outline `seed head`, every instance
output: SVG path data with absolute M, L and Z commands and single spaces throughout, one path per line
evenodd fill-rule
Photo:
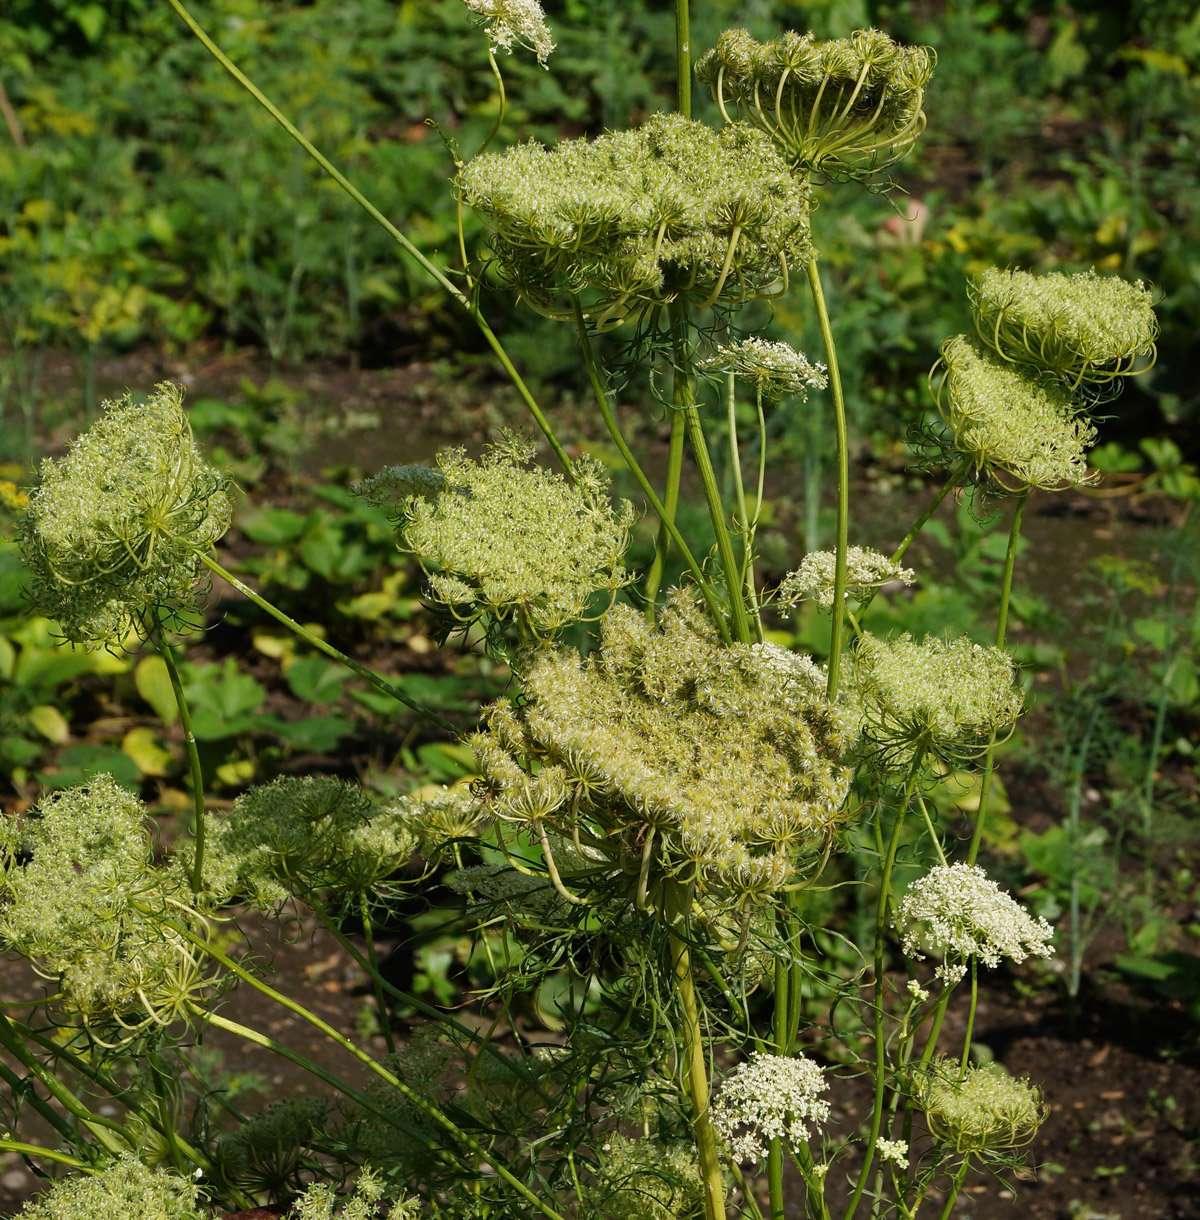
M 511 54 L 515 44 L 534 52 L 542 66 L 546 68 L 548 56 L 556 49 L 540 0 L 463 0 L 469 9 L 480 16 L 494 50 L 502 49 Z
M 1033 487 L 1050 490 L 1089 482 L 1086 453 L 1097 437 L 1094 427 L 1080 415 L 1078 404 L 1059 381 L 1041 378 L 1000 358 L 966 335 L 957 335 L 943 343 L 940 359 L 931 376 L 938 408 L 951 433 L 953 446 L 972 461 L 977 471 L 989 471 L 1005 489 L 1018 491 Z
M 792 32 L 766 43 L 758 43 L 743 28 L 727 31 L 696 66 L 698 78 L 707 83 L 727 122 L 732 108 L 742 113 L 748 121 L 768 134 L 794 167 L 836 178 L 864 178 L 902 159 L 924 128 L 923 97 L 937 59 L 927 47 L 902 47 L 876 29 L 859 30 L 847 38 L 822 41 Z
M 821 551 L 805 555 L 799 568 L 787 575 L 777 591 L 780 604 L 790 606 L 806 598 L 814 598 L 822 608 L 831 608 L 834 602 L 836 553 Z M 868 591 L 895 580 L 911 585 L 915 579 L 915 571 L 902 567 L 874 549 L 852 546 L 847 549 L 846 592 L 851 595 L 860 597 Z
M 824 388 L 827 384 L 826 367 L 819 363 L 814 364 L 786 343 L 769 341 L 751 336 L 727 345 L 718 345 L 712 355 L 700 362 L 700 367 L 716 371 L 731 372 L 752 384 L 763 397 L 774 400 L 787 396 L 795 396 L 806 400 L 809 388 Z
M 991 968 L 997 966 L 1004 957 L 1018 963 L 1028 956 L 1050 956 L 1053 930 L 1044 919 L 1034 919 L 979 868 L 968 864 L 938 865 L 912 883 L 897 908 L 896 927 L 901 933 L 905 953 L 919 958 L 928 953 L 959 961 L 975 957 Z
M 42 462 L 40 486 L 31 494 L 21 541 L 25 561 L 31 572 L 31 596 L 37 610 L 59 621 L 68 640 L 94 647 L 120 643 L 131 630 L 143 630 L 144 616 L 153 611 L 176 612 L 194 606 L 199 553 L 210 549 L 229 526 L 232 508 L 230 483 L 203 461 L 181 406 L 181 390 L 164 382 L 146 404 L 136 404 L 130 395 L 105 405 L 102 417 L 75 440 L 67 457 Z
M 925 753 L 949 763 L 973 757 L 992 734 L 1009 726 L 1020 712 L 1024 696 L 1015 686 L 1012 659 L 1000 648 L 979 646 L 966 637 L 949 640 L 928 636 L 919 644 L 908 634 L 886 640 L 867 634 L 860 639 L 854 653 L 853 681 L 864 740 L 876 749 L 879 763 L 886 768 L 906 770 Z
M 1153 356 L 1157 331 L 1152 295 L 1141 281 L 1131 282 L 1115 276 L 1100 276 L 1093 270 L 1078 274 L 1050 273 L 1038 275 L 1023 271 L 988 268 L 970 291 L 979 337 L 1004 360 L 1053 373 L 1073 389 L 1083 382 L 1101 385 L 1132 373 L 1139 358 Z
M 828 1087 L 820 1067 L 802 1054 L 788 1057 L 755 1052 L 718 1086 L 712 1101 L 711 1114 L 713 1125 L 735 1159 L 742 1162 L 760 1159 L 767 1155 L 767 1143 L 776 1138 L 784 1140 L 794 1147 L 809 1138 L 809 1124 L 827 1121 L 830 1113 L 829 1103 L 819 1096 Z
M 1008 1150 L 1021 1147 L 1030 1141 L 1047 1114 L 1040 1091 L 1027 1080 L 1012 1077 L 997 1063 L 969 1066 L 963 1074 L 956 1059 L 940 1056 L 913 1079 L 914 1094 L 933 1135 L 960 1153 Z
M 445 450 L 437 457 L 444 489 L 435 496 L 410 495 L 402 505 L 401 542 L 417 556 L 428 575 L 432 599 L 464 619 L 486 612 L 498 619 L 520 618 L 535 634 L 553 633 L 568 623 L 585 618 L 591 596 L 600 590 L 611 594 L 629 579 L 621 562 L 635 514 L 627 500 L 614 507 L 609 498 L 607 478 L 599 464 L 583 458 L 576 463 L 576 483 L 570 484 L 561 474 L 527 466 L 529 451 L 509 441 L 491 446 L 477 463 L 458 449 Z

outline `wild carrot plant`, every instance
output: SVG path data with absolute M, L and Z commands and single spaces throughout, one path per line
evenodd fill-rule
M 823 293 L 816 191 L 834 177 L 883 192 L 886 172 L 920 137 L 935 55 L 871 29 L 826 42 L 794 32 L 763 44 L 735 29 L 692 64 L 687 0 L 676 2 L 678 106 L 632 129 L 592 138 L 491 148 L 455 165 L 450 189 L 485 229 L 477 250 L 461 235 L 458 266 L 424 256 L 232 64 L 177 0 L 168 0 L 214 55 L 476 323 L 519 391 L 557 466 L 536 466 L 534 444 L 505 434 L 476 459 L 447 448 L 432 467 L 388 467 L 357 490 L 394 510 L 398 544 L 422 569 L 429 605 L 453 632 L 469 625 L 513 674 L 510 693 L 458 728 L 288 617 L 229 573 L 214 552 L 230 519 L 232 485 L 198 453 L 176 388 L 113 404 L 61 461 L 46 461 L 23 530 L 36 604 L 85 648 L 150 638 L 169 661 L 184 730 L 190 725 L 172 638 L 202 624 L 204 584 L 219 579 L 475 753 L 471 781 L 382 803 L 341 779 L 296 776 L 245 791 L 225 813 L 209 807 L 191 733 L 193 832 L 156 857 L 141 803 L 106 777 L 47 799 L 0 834 L 0 936 L 50 982 L 35 1006 L 0 1011 L 0 1043 L 17 1118 L 35 1112 L 54 1137 L 38 1146 L 9 1133 L 0 1145 L 66 1177 L 25 1215 L 190 1220 L 269 1202 L 295 1217 L 600 1218 L 948 1216 L 970 1173 L 1014 1167 L 1046 1112 L 1039 1087 L 971 1057 L 980 970 L 1051 953 L 1051 927 L 1029 915 L 977 865 L 997 749 L 1023 710 L 1023 689 L 1004 640 L 1025 497 L 1089 481 L 1090 407 L 1153 356 L 1156 327 L 1147 288 L 1112 277 L 990 269 L 969 286 L 977 333 L 947 338 L 930 376 L 948 479 L 891 555 L 851 541 L 848 434 L 835 336 Z M 1013 503 L 993 642 L 871 634 L 871 603 L 920 577 L 900 561 L 937 504 L 955 489 Z M 831 412 L 838 448 L 837 545 L 767 585 L 755 564 L 771 411 Z M 326 927 L 370 979 L 385 1055 L 352 1041 L 231 951 L 223 926 L 241 904 L 276 916 L 300 906 Z M 600 421 L 640 491 L 639 505 L 614 501 L 602 463 L 569 453 L 482 314 L 487 290 L 504 291 L 574 330 Z M 461 930 L 490 962 L 489 982 L 446 1010 L 399 989 L 376 960 L 373 927 L 412 893 L 438 884 L 458 896 Z M 185 1108 L 180 1084 L 207 1029 L 219 1029 L 310 1074 L 311 1094 L 247 1116 L 212 1094 Z M 873 844 L 869 874 L 853 878 L 874 914 L 853 973 L 822 959 L 810 913 L 851 831 Z M 531 52 L 548 66 L 555 44 L 537 0 L 465 0 L 479 19 L 503 115 L 503 55 Z M 616 408 L 614 351 L 624 379 L 640 369 L 669 411 L 671 442 L 661 480 L 632 450 Z M 809 355 L 745 329 L 748 303 L 807 292 L 824 345 Z M 976 824 L 961 847 L 934 824 L 924 796 L 946 765 L 982 773 Z M 254 989 L 335 1051 L 327 1064 L 237 1020 L 236 990 Z M 810 599 L 829 617 L 823 661 L 771 643 L 769 616 Z M 689 461 L 708 512 L 708 532 L 683 533 L 679 502 Z M 554 987 L 556 1035 L 539 1039 L 517 1016 Z M 638 568 L 628 550 L 637 511 L 658 527 L 653 561 Z M 693 67 L 724 119 L 717 130 L 691 117 Z M 901 893 L 895 878 L 914 827 L 927 870 Z M 723 498 L 714 455 L 721 413 L 734 496 Z M 966 1037 L 945 1037 L 947 1006 L 962 989 Z M 398 1003 L 421 1017 L 415 1032 L 398 1039 L 389 1014 Z M 749 393 L 758 434 L 745 449 L 736 404 Z M 868 1082 L 858 1110 L 831 1106 L 851 1078 Z

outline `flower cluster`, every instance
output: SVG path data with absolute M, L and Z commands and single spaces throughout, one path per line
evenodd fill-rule
M 712 355 L 700 361 L 700 368 L 731 373 L 751 383 L 762 397 L 773 400 L 788 396 L 806 399 L 810 388 L 824 389 L 827 384 L 827 369 L 823 364 L 810 362 L 804 355 L 785 343 L 765 340 L 752 335 L 728 345 L 718 345 Z
M 976 754 L 991 735 L 1009 726 L 1021 711 L 1024 696 L 1014 685 L 1014 668 L 1010 656 L 1002 649 L 974 644 L 969 638 L 947 639 L 928 637 L 920 644 L 907 634 L 888 640 L 867 634 L 860 639 L 854 652 L 853 683 L 863 738 L 876 749 L 879 764 L 891 769 L 907 769 L 926 753 L 947 762 L 961 761 Z
M 677 1145 L 665 1146 L 654 1140 L 628 1138 L 614 1134 L 604 1146 L 604 1157 L 599 1175 L 600 1198 L 596 1214 L 599 1220 L 676 1220 L 680 1217 L 696 1215 L 703 1211 L 702 1180 L 693 1149 Z
M 908 1166 L 909 1156 L 909 1145 L 903 1140 L 878 1139 L 876 1146 L 876 1150 L 881 1162 L 890 1162 L 902 1168 Z
M 563 141 L 550 150 L 532 142 L 476 158 L 460 172 L 455 188 L 491 230 L 490 244 L 500 279 L 538 310 L 550 316 L 572 316 L 571 297 L 580 296 L 599 330 L 653 306 L 683 297 L 701 305 L 732 305 L 770 293 L 809 252 L 809 188 L 795 179 L 767 136 L 741 123 L 719 132 L 675 114 L 656 114 L 638 129 L 582 140 Z
M 1087 452 L 1096 439 L 1096 429 L 1080 414 L 1079 405 L 1057 380 L 1039 380 L 995 355 L 967 335 L 956 335 L 943 343 L 934 390 L 940 413 L 950 431 L 954 448 L 971 459 L 976 470 L 990 469 L 1009 491 L 1034 487 L 1049 490 L 1088 482 Z
M 1004 957 L 1018 963 L 1028 956 L 1050 956 L 1053 930 L 1044 919 L 1034 919 L 977 866 L 961 863 L 936 866 L 912 883 L 898 907 L 895 921 L 906 953 L 918 957 L 930 952 L 946 959 L 964 960 L 975 957 L 991 968 L 997 966 Z
M 940 1055 L 913 1079 L 914 1094 L 933 1135 L 961 1153 L 1007 1150 L 1023 1146 L 1031 1140 L 1046 1114 L 1040 1090 L 1025 1080 L 1012 1077 L 998 1064 L 992 1063 L 968 1067 L 964 1073 L 956 1059 Z
M 490 446 L 477 463 L 458 448 L 439 453 L 440 493 L 412 494 L 402 502 L 401 543 L 417 556 L 428 576 L 432 598 L 461 618 L 473 618 L 485 612 L 498 619 L 515 618 L 536 636 L 550 633 L 587 615 L 589 599 L 599 590 L 611 594 L 628 580 L 622 561 L 635 511 L 626 500 L 614 507 L 608 495 L 608 480 L 599 463 L 584 458 L 575 461 L 573 484 L 557 473 L 526 465 L 532 450 L 511 438 Z
M 31 494 L 23 528 L 22 550 L 31 574 L 31 598 L 37 610 L 59 621 L 68 640 L 91 646 L 118 644 L 133 630 L 142 630 L 148 613 L 185 611 L 194 605 L 199 553 L 210 549 L 229 527 L 232 505 L 229 481 L 204 463 L 181 406 L 180 389 L 163 383 L 147 403 L 135 403 L 130 395 L 105 405 L 102 417 L 75 440 L 66 458 L 42 462 L 40 486 Z
M 261 1112 L 251 1117 L 234 1131 L 220 1138 L 213 1153 L 213 1171 L 223 1183 L 274 1196 L 286 1193 L 298 1183 L 297 1171 L 304 1151 L 312 1139 L 317 1125 L 325 1116 L 325 1104 L 315 1099 L 285 1099 L 273 1103 Z
M 1153 355 L 1157 331 L 1152 295 L 1141 281 L 1131 282 L 1115 276 L 1098 276 L 1094 270 L 1079 274 L 1049 273 L 1041 275 L 990 267 L 972 287 L 972 304 L 979 336 L 1004 360 L 1052 373 L 1075 389 L 1081 382 L 1102 384 L 1132 373 L 1139 358 Z
M 808 1124 L 826 1121 L 830 1113 L 830 1104 L 819 1095 L 828 1088 L 820 1066 L 802 1054 L 788 1057 L 756 1052 L 723 1080 L 714 1095 L 711 1108 L 713 1126 L 737 1161 L 755 1160 L 766 1156 L 768 1142 L 779 1138 L 795 1146 L 809 1138 Z
M 99 775 L 87 785 L 48 795 L 27 818 L 6 820 L 0 848 L 0 942 L 26 956 L 40 973 L 59 980 L 63 1005 L 90 1023 L 113 1021 L 129 1030 L 181 1015 L 207 983 L 187 942 L 165 919 L 180 917 L 181 902 L 188 896 L 181 876 L 171 869 L 155 867 L 146 827 L 146 806 L 107 775 Z
M 208 1220 L 210 1209 L 201 1207 L 196 1182 L 176 1174 L 148 1168 L 132 1156 L 123 1156 L 108 1167 L 92 1174 L 72 1176 L 55 1183 L 48 1192 L 26 1204 L 18 1214 L 19 1220 Z
M 799 568 L 787 575 L 776 592 L 780 604 L 787 606 L 806 598 L 814 598 L 822 608 L 831 609 L 834 600 L 836 557 L 834 552 L 821 551 L 810 553 L 804 557 Z M 858 597 L 893 580 L 911 585 L 915 579 L 914 570 L 902 567 L 874 549 L 850 546 L 846 555 L 846 593 Z
M 379 1220 L 417 1220 L 421 1213 L 420 1201 L 413 1197 L 389 1202 L 384 1199 L 385 1189 L 377 1174 L 368 1167 L 361 1170 L 351 1195 L 339 1195 L 333 1184 L 322 1182 L 311 1185 L 293 1201 L 287 1213 L 290 1220 Z
M 538 0 L 463 0 L 470 10 L 481 17 L 493 50 L 502 49 L 511 54 L 514 45 L 520 45 L 534 52 L 543 68 L 556 47 L 541 4 Z
M 601 646 L 584 661 L 573 650 L 549 649 L 537 656 L 524 675 L 524 701 L 516 711 L 506 700 L 487 710 L 488 729 L 471 740 L 489 793 L 487 806 L 499 817 L 540 826 L 543 821 L 566 838 L 576 838 L 580 824 L 592 827 L 584 842 L 615 868 L 641 877 L 696 868 L 718 889 L 744 896 L 771 892 L 793 874 L 807 855 L 819 854 L 838 821 L 850 774 L 839 761 L 850 740 L 842 717 L 825 699 L 825 674 L 808 659 L 774 645 L 724 645 L 691 595 L 678 590 L 670 599 L 656 629 L 628 606 L 615 605 L 602 622 Z M 579 868 L 596 873 L 597 861 L 584 855 Z
M 793 166 L 837 178 L 860 178 L 901 160 L 924 129 L 923 94 L 937 61 L 930 47 L 902 47 L 877 29 L 858 30 L 849 37 L 825 41 L 791 32 L 764 44 L 756 41 L 744 29 L 728 30 L 696 66 L 697 76 L 708 84 L 727 122 L 731 106 L 768 134 Z

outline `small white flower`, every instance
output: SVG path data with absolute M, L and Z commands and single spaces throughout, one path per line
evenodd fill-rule
M 896 924 L 906 953 L 921 958 L 926 951 L 944 957 L 948 968 L 975 956 L 988 967 L 996 967 L 1004 957 L 1019 963 L 1029 956 L 1050 956 L 1053 930 L 1044 919 L 1034 919 L 978 867 L 962 863 L 936 866 L 912 884 L 898 906 Z M 948 977 L 939 967 L 939 977 Z
M 902 1140 L 896 1140 L 878 1139 L 876 1146 L 876 1150 L 881 1161 L 886 1162 L 890 1161 L 901 1167 L 907 1166 L 909 1153 L 908 1144 Z
M 943 964 L 935 968 L 935 975 L 943 984 L 947 988 L 953 987 L 962 980 L 966 973 L 966 966 L 960 962 Z
M 834 600 L 836 553 L 831 551 L 817 551 L 805 556 L 799 568 L 786 576 L 779 589 L 780 604 L 790 605 L 808 597 L 815 598 L 822 608 L 831 608 Z M 846 556 L 846 592 L 857 596 L 893 580 L 912 585 L 915 578 L 915 570 L 902 567 L 874 549 L 850 546 Z
M 829 1103 L 818 1096 L 827 1088 L 821 1068 L 803 1055 L 787 1057 L 755 1052 L 720 1084 L 712 1102 L 711 1115 L 714 1127 L 738 1161 L 750 1161 L 766 1156 L 768 1142 L 777 1138 L 794 1145 L 809 1138 L 806 1123 L 827 1121 L 830 1111 Z
M 916 1000 L 921 1003 L 928 1001 L 930 997 L 930 992 L 919 984 L 916 980 L 910 979 L 907 984 L 908 993 Z
M 713 355 L 701 361 L 701 367 L 712 370 L 730 372 L 752 383 L 764 396 L 772 399 L 788 395 L 806 399 L 809 388 L 824 388 L 827 384 L 827 370 L 825 364 L 811 362 L 802 354 L 785 343 L 764 340 L 754 335 L 731 344 L 717 346 Z
M 502 49 L 511 54 L 514 45 L 519 45 L 535 52 L 540 63 L 544 68 L 549 55 L 556 49 L 540 0 L 463 0 L 470 10 L 484 18 L 484 25 L 494 49 Z

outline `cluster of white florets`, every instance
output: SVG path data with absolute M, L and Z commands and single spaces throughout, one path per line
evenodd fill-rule
M 824 364 L 810 362 L 807 357 L 786 343 L 766 340 L 751 335 L 728 345 L 717 345 L 712 355 L 700 361 L 700 367 L 708 370 L 732 373 L 751 384 L 765 398 L 773 400 L 788 396 L 806 399 L 810 388 L 821 389 L 827 385 L 827 370 Z
M 912 883 L 897 908 L 896 926 L 901 932 L 905 952 L 918 958 L 931 953 L 948 960 L 963 962 L 974 957 L 987 966 L 995 967 L 1005 958 L 1019 964 L 1029 956 L 1049 957 L 1053 930 L 1043 918 L 1034 919 L 977 866 L 959 863 L 936 866 Z
M 26 1204 L 18 1214 L 20 1220 L 209 1220 L 212 1210 L 202 1205 L 197 1184 L 193 1179 L 162 1169 L 149 1169 L 132 1155 L 123 1155 L 107 1167 L 91 1173 L 72 1176 L 53 1184 L 47 1192 Z
M 652 306 L 682 297 L 701 305 L 732 305 L 769 292 L 810 252 L 808 218 L 811 199 L 807 186 L 796 179 L 767 137 L 742 123 L 719 132 L 675 114 L 655 114 L 639 128 L 586 140 L 566 140 L 550 149 L 531 142 L 474 159 L 458 174 L 457 191 L 489 227 L 494 266 L 502 281 L 535 308 L 551 316 L 572 316 L 571 298 L 580 297 L 598 329 L 613 325 Z
M 806 598 L 814 598 L 820 606 L 827 609 L 833 606 L 835 589 L 836 553 L 831 551 L 819 551 L 806 554 L 799 568 L 787 575 L 776 592 L 780 605 L 790 606 Z M 915 580 L 915 570 L 903 567 L 874 549 L 852 546 L 846 552 L 846 594 L 858 597 L 893 581 L 909 585 Z
M 755 1053 L 721 1082 L 714 1094 L 710 1112 L 714 1128 L 737 1161 L 756 1160 L 766 1156 L 768 1143 L 775 1139 L 783 1140 L 794 1147 L 808 1139 L 810 1125 L 826 1121 L 830 1113 L 829 1103 L 820 1096 L 828 1087 L 820 1066 L 802 1054 L 791 1056 Z
M 493 49 L 502 49 L 509 53 L 518 45 L 534 52 L 543 68 L 549 56 L 556 48 L 540 0 L 463 0 L 468 8 L 480 17 Z
M 697 76 L 708 84 L 727 121 L 731 107 L 769 134 L 793 166 L 835 177 L 862 177 L 902 159 L 924 128 L 923 95 L 937 60 L 927 47 L 902 47 L 877 29 L 858 30 L 848 37 L 823 41 L 793 32 L 766 43 L 756 42 L 744 28 L 724 32 L 716 46 L 697 62 Z

